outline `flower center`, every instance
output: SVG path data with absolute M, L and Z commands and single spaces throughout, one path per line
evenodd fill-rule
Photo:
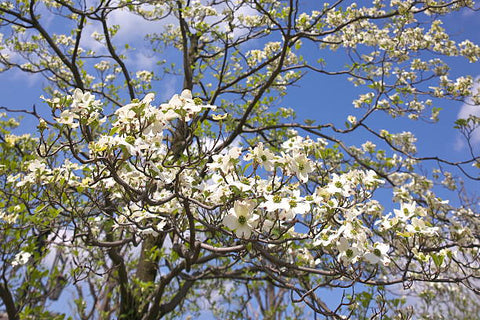
M 246 217 L 244 216 L 239 216 L 238 219 L 238 223 L 242 225 L 244 225 L 247 221 Z
M 382 253 L 381 252 L 378 248 L 375 248 L 373 252 L 376 256 L 381 257 Z

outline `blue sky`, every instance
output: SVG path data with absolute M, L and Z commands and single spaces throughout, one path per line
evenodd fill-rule
M 297 87 L 290 88 L 281 105 L 294 108 L 300 121 L 304 119 L 314 119 L 319 123 L 332 122 L 340 126 L 346 119 L 348 115 L 358 115 L 358 111 L 353 108 L 352 101 L 362 89 L 356 89 L 343 77 L 320 76 L 308 73 Z M 460 112 L 467 110 L 475 112 L 480 116 L 480 111 L 464 106 L 460 103 L 443 100 L 437 105 L 443 109 L 438 123 L 431 125 L 424 122 L 390 118 L 385 116 L 377 116 L 369 123 L 376 128 L 385 128 L 392 132 L 413 131 L 419 140 L 418 148 L 420 156 L 440 156 L 455 160 L 465 159 L 467 150 L 457 130 L 453 129 L 453 124 Z M 42 87 L 47 83 L 41 76 L 21 73 L 15 70 L 10 70 L 0 74 L 0 106 L 16 109 L 31 109 L 34 104 L 40 112 L 45 112 L 47 107 L 41 99 Z M 135 42 L 139 48 L 133 55 L 131 66 L 138 70 L 159 68 L 155 65 L 155 57 L 147 54 L 143 42 L 139 39 L 150 30 L 138 18 L 126 13 L 119 13 L 113 20 L 124 25 L 117 38 L 119 42 Z M 479 14 L 464 10 L 443 18 L 444 26 L 456 40 L 469 39 L 476 43 L 480 43 L 480 23 Z M 475 77 L 480 76 L 480 63 L 469 63 L 465 59 L 453 58 L 448 60 L 452 69 L 450 79 L 466 74 Z M 155 88 L 158 93 L 156 104 L 164 103 L 172 94 L 181 92 L 181 81 L 170 78 L 158 83 Z M 367 140 L 372 139 L 360 130 L 345 137 L 346 141 L 359 145 Z M 31 119 L 23 122 L 18 132 L 35 132 L 36 121 Z M 328 58 L 331 64 L 343 64 L 341 54 L 331 53 Z M 480 147 L 480 129 L 476 134 L 476 149 Z M 478 183 L 469 181 L 467 185 L 478 189 Z M 62 27 L 51 21 L 52 30 Z M 89 32 L 93 32 L 96 26 L 90 26 Z M 172 58 L 171 54 L 167 54 L 167 59 Z M 93 42 L 89 44 L 95 46 Z
M 309 74 L 299 88 L 291 88 L 285 101 L 296 110 L 299 118 L 305 118 L 316 119 L 319 123 L 332 122 L 340 126 L 349 114 L 358 115 L 358 110 L 353 109 L 352 100 L 356 97 L 355 93 L 365 91 L 361 88 L 356 88 L 342 76 L 335 77 L 329 76 L 318 76 Z M 452 156 L 452 150 L 461 157 L 462 149 L 458 140 L 459 136 L 457 130 L 453 130 L 453 123 L 462 108 L 462 103 L 444 100 L 439 100 L 437 106 L 442 108 L 439 123 L 430 125 L 420 121 L 414 121 L 403 119 L 389 119 L 389 117 L 380 117 L 378 123 L 372 123 L 378 127 L 382 126 L 392 132 L 396 130 L 414 130 L 420 142 L 419 147 L 420 152 Z M 480 43 L 480 20 L 478 14 L 470 11 L 462 11 L 443 18 L 444 28 L 449 31 L 453 39 L 460 42 L 466 38 L 476 43 Z M 463 75 L 470 75 L 476 78 L 480 73 L 480 63 L 469 63 L 466 59 L 458 58 L 448 58 L 444 60 L 450 63 L 451 71 L 450 76 L 451 80 Z M 327 57 L 339 60 L 344 55 L 340 52 Z M 476 113 L 480 114 L 480 110 Z
M 317 123 L 332 122 L 338 125 L 344 122 L 348 114 L 358 115 L 358 110 L 354 110 L 351 102 L 362 89 L 355 88 L 342 76 L 335 77 L 315 75 L 309 72 L 297 87 L 290 88 L 287 95 L 282 104 L 295 109 L 299 119 L 316 119 Z M 391 120 L 386 117 L 378 118 L 378 122 L 393 132 L 395 127 L 399 130 L 412 130 L 419 139 L 419 150 L 422 155 L 448 155 L 460 160 L 466 149 L 457 131 L 453 129 L 453 123 L 462 109 L 461 103 L 451 102 L 443 100 L 437 105 L 443 109 L 439 123 L 432 125 L 400 119 Z M 45 111 L 47 107 L 39 97 L 43 94 L 42 88 L 47 82 L 39 75 L 26 74 L 16 70 L 9 70 L 0 74 L 0 80 L 3 85 L 0 88 L 0 105 L 17 109 L 28 109 L 35 105 L 39 111 Z M 151 29 L 137 17 L 123 11 L 113 16 L 112 23 L 121 23 L 122 27 L 116 39 L 120 44 L 133 42 L 139 48 L 132 53 L 132 58 L 128 60 L 133 70 L 154 70 L 159 68 L 155 63 L 155 56 L 151 55 L 145 49 L 148 43 L 138 40 Z M 442 18 L 445 28 L 449 30 L 455 40 L 469 39 L 480 44 L 480 20 L 475 12 L 464 10 Z M 453 58 L 448 60 L 451 64 L 451 78 L 468 74 L 474 77 L 480 75 L 480 63 L 468 63 L 465 59 Z M 181 80 L 170 78 L 155 85 L 157 93 L 156 103 L 160 104 L 169 98 L 173 94 L 181 91 Z M 343 54 L 339 51 L 326 57 L 328 65 L 343 64 Z M 356 132 L 349 140 L 357 142 L 365 140 L 362 133 Z M 32 127 L 30 122 L 25 122 L 19 131 L 30 132 Z M 63 31 L 62 26 L 56 25 L 53 20 L 47 24 L 55 31 Z M 96 47 L 95 42 L 84 36 L 86 46 Z M 85 34 L 87 35 L 96 29 L 96 25 L 89 25 Z M 173 58 L 172 54 L 167 52 L 166 60 Z M 480 132 L 477 132 L 477 144 L 480 144 Z M 469 108 L 469 112 L 475 108 Z M 317 57 L 306 57 L 313 59 Z

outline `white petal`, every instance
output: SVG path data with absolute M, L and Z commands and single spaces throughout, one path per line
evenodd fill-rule
M 251 229 L 246 224 L 241 226 L 240 226 L 236 229 L 236 233 L 237 237 L 245 238 L 249 238 L 251 234 Z
M 223 221 L 222 221 L 225 226 L 233 230 L 237 228 L 239 225 L 238 221 L 238 217 L 234 215 L 230 214 L 229 214 L 224 217 Z
M 75 101 L 81 101 L 83 97 L 83 93 L 81 89 L 77 88 L 76 88 L 73 93 L 73 97 Z
M 188 99 L 193 99 L 193 97 L 191 91 L 188 89 L 184 89 L 181 94 L 181 98 Z

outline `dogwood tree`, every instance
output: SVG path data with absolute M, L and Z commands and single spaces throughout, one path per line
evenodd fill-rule
M 254 318 L 277 319 L 305 317 L 405 319 L 429 315 L 428 310 L 406 306 L 435 301 L 434 292 L 462 292 L 463 301 L 479 294 L 479 204 L 463 194 L 463 184 L 454 173 L 473 183 L 478 179 L 479 159 L 471 140 L 480 120 L 474 114 L 454 122 L 471 150 L 461 161 L 417 153 L 415 134 L 407 131 L 396 132 L 378 125 L 378 115 L 435 123 L 441 115 L 439 101 L 450 100 L 478 105 L 480 98 L 473 76 L 450 77 L 449 61 L 454 58 L 476 63 L 480 57 L 480 47 L 468 40 L 456 40 L 442 26 L 442 19 L 460 10 L 476 10 L 473 1 L 375 1 L 369 3 L 251 0 L 102 1 L 27 0 L 0 2 L 2 70 L 14 69 L 43 76 L 46 82 L 43 105 L 24 112 L 38 118 L 38 128 L 25 135 L 11 133 L 18 122 L 4 113 L 0 138 L 1 166 L 1 304 L 10 319 L 63 319 L 67 316 L 80 319 L 159 319 L 204 314 L 221 318 Z M 295 109 L 283 106 L 291 85 L 300 85 L 305 76 L 346 78 L 355 94 L 352 114 L 338 125 L 330 118 L 295 121 Z M 149 70 L 139 70 L 133 44 L 140 41 L 119 37 L 129 18 L 139 31 L 145 30 L 149 47 L 136 47 L 157 64 Z M 365 141 L 358 145 L 347 142 L 344 137 L 357 131 Z M 52 301 L 70 301 L 71 310 L 59 309 Z M 165 92 L 180 78 L 183 83 L 167 98 Z M 335 64 L 327 61 L 335 51 Z M 413 296 L 411 302 L 397 295 Z

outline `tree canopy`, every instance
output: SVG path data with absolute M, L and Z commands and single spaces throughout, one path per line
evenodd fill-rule
M 463 136 L 467 151 L 459 155 L 419 154 L 417 146 L 430 143 L 393 124 L 393 120 L 435 127 L 442 116 L 441 104 L 447 101 L 479 108 L 480 93 L 475 75 L 451 76 L 451 67 L 458 59 L 478 66 L 480 46 L 451 33 L 441 25 L 444 18 L 464 11 L 477 15 L 474 1 L 349 1 L 203 0 L 134 1 L 130 0 L 5 0 L 0 3 L 0 64 L 4 73 L 20 71 L 43 79 L 43 102 L 33 107 L 3 105 L 0 123 L 0 308 L 12 319 L 152 319 L 208 316 L 223 319 L 408 319 L 413 318 L 470 319 L 478 314 L 480 225 L 479 204 L 472 191 L 478 186 L 480 161 L 475 144 L 475 130 L 480 123 L 477 111 L 447 121 Z M 310 118 L 300 104 L 304 87 L 341 80 L 349 106 L 330 105 L 321 99 L 329 88 L 318 85 L 315 108 L 325 113 L 324 118 Z M 36 120 L 37 127 L 18 134 L 18 112 Z

